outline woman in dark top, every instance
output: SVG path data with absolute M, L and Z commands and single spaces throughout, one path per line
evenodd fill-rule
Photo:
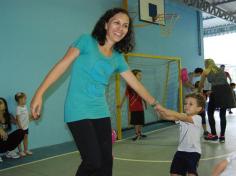
M 6 157 L 9 158 L 19 158 L 19 155 L 14 152 L 13 150 L 20 144 L 23 139 L 24 135 L 23 131 L 20 129 L 17 130 L 9 134 L 8 133 L 11 129 L 11 124 L 14 118 L 13 117 L 9 112 L 8 109 L 7 103 L 5 99 L 0 97 L 0 153 L 6 153 Z M 2 158 L 0 156 L 0 162 L 2 162 Z
M 220 122 L 221 130 L 219 138 L 219 142 L 224 143 L 225 141 L 226 117 L 226 109 L 235 107 L 235 101 L 233 97 L 233 93 L 232 90 L 227 82 L 227 79 L 225 74 L 220 68 L 216 66 L 215 62 L 211 59 L 206 59 L 205 62 L 205 69 L 202 74 L 199 88 L 200 90 L 203 88 L 204 82 L 206 78 L 211 83 L 212 87 L 211 93 L 209 98 L 208 111 L 207 109 L 209 123 L 211 130 L 211 134 L 210 134 L 204 139 L 211 141 L 217 141 L 218 137 L 216 132 L 214 114 L 216 108 L 220 108 Z

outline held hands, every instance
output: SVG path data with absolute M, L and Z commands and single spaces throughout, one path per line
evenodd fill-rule
M 31 102 L 30 108 L 31 106 L 31 112 L 33 119 L 37 120 L 38 119 L 40 118 L 40 115 L 42 107 L 42 96 L 36 94 L 33 98 Z
M 175 112 L 164 107 L 160 104 L 157 104 L 154 108 L 158 114 L 159 114 L 162 119 L 171 120 L 175 120 L 175 118 L 174 118 L 176 114 L 175 113 Z
M 0 129 L 0 138 L 4 141 L 6 141 L 8 137 L 8 134 L 2 129 Z
M 36 120 L 30 112 L 29 119 L 31 121 Z
M 159 113 L 161 118 L 165 117 L 169 115 L 168 112 L 169 111 L 160 104 L 158 104 L 153 108 L 155 109 L 157 113 Z

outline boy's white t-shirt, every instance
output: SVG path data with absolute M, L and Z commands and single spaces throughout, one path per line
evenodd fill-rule
M 16 110 L 16 114 L 19 118 L 19 120 L 22 126 L 23 130 L 24 130 L 28 129 L 29 121 L 29 114 L 26 106 L 17 106 Z
M 234 152 L 230 154 L 229 155 L 226 160 L 228 161 L 228 164 L 224 171 L 222 172 L 220 176 L 235 176 L 236 174 L 236 152 Z
M 194 115 L 192 118 L 194 123 L 192 123 L 180 121 L 176 122 L 180 124 L 180 133 L 178 149 L 176 150 L 180 151 L 191 152 L 196 152 L 201 154 L 201 141 L 200 143 L 201 133 L 202 123 L 202 119 L 200 115 Z

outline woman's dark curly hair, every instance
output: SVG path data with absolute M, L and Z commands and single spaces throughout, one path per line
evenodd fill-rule
M 117 52 L 122 53 L 122 52 L 127 53 L 133 50 L 134 46 L 134 37 L 132 20 L 128 13 L 125 9 L 119 8 L 114 8 L 105 12 L 98 21 L 95 26 L 92 32 L 92 36 L 97 40 L 99 44 L 103 46 L 105 44 L 106 38 L 106 32 L 105 25 L 110 19 L 111 18 L 118 13 L 122 13 L 126 14 L 129 18 L 129 24 L 128 31 L 126 35 L 121 41 L 117 42 L 114 46 L 114 48 Z
M 11 120 L 12 116 L 9 112 L 7 103 L 5 99 L 1 97 L 0 96 L 0 100 L 2 100 L 5 106 L 5 111 L 3 115 L 4 119 L 5 119 L 5 123 L 6 123 L 8 128 L 7 129 L 7 130 L 11 130 Z

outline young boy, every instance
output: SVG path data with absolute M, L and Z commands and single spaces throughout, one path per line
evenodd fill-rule
M 17 103 L 16 115 L 16 119 L 18 124 L 18 127 L 24 131 L 24 140 L 23 138 L 24 151 L 22 151 L 21 145 L 20 143 L 18 147 L 19 151 L 19 155 L 22 157 L 23 157 L 27 155 L 32 155 L 32 152 L 28 150 L 28 134 L 29 118 L 29 114 L 26 105 L 26 98 L 27 98 L 25 93 L 21 92 L 20 92 L 15 95 L 15 99 Z
M 130 124 L 133 125 L 134 125 L 136 136 L 131 140 L 135 141 L 142 138 L 146 138 L 147 136 L 142 133 L 142 128 L 145 122 L 144 111 L 144 106 L 146 109 L 146 102 L 129 86 L 127 86 L 126 89 L 125 94 L 122 99 L 120 106 L 117 106 L 121 108 L 127 96 L 128 100 L 130 115 L 131 115 Z M 139 81 L 143 80 L 142 79 L 142 71 L 138 69 L 133 69 L 132 72 Z
M 230 154 L 229 155 L 226 159 L 221 161 L 217 164 L 213 170 L 212 176 L 232 176 L 236 175 L 236 152 L 234 152 Z
M 202 118 L 198 114 L 204 110 L 205 104 L 205 98 L 199 94 L 193 93 L 185 96 L 185 102 L 184 107 L 185 113 L 179 113 L 165 108 L 161 106 L 158 106 L 157 109 L 160 113 L 161 117 L 168 120 L 179 121 L 180 127 L 180 135 L 178 148 L 172 161 L 170 172 L 172 176 L 183 175 L 193 176 L 197 176 L 197 168 L 201 155 L 201 146 L 200 142 L 202 123 Z

